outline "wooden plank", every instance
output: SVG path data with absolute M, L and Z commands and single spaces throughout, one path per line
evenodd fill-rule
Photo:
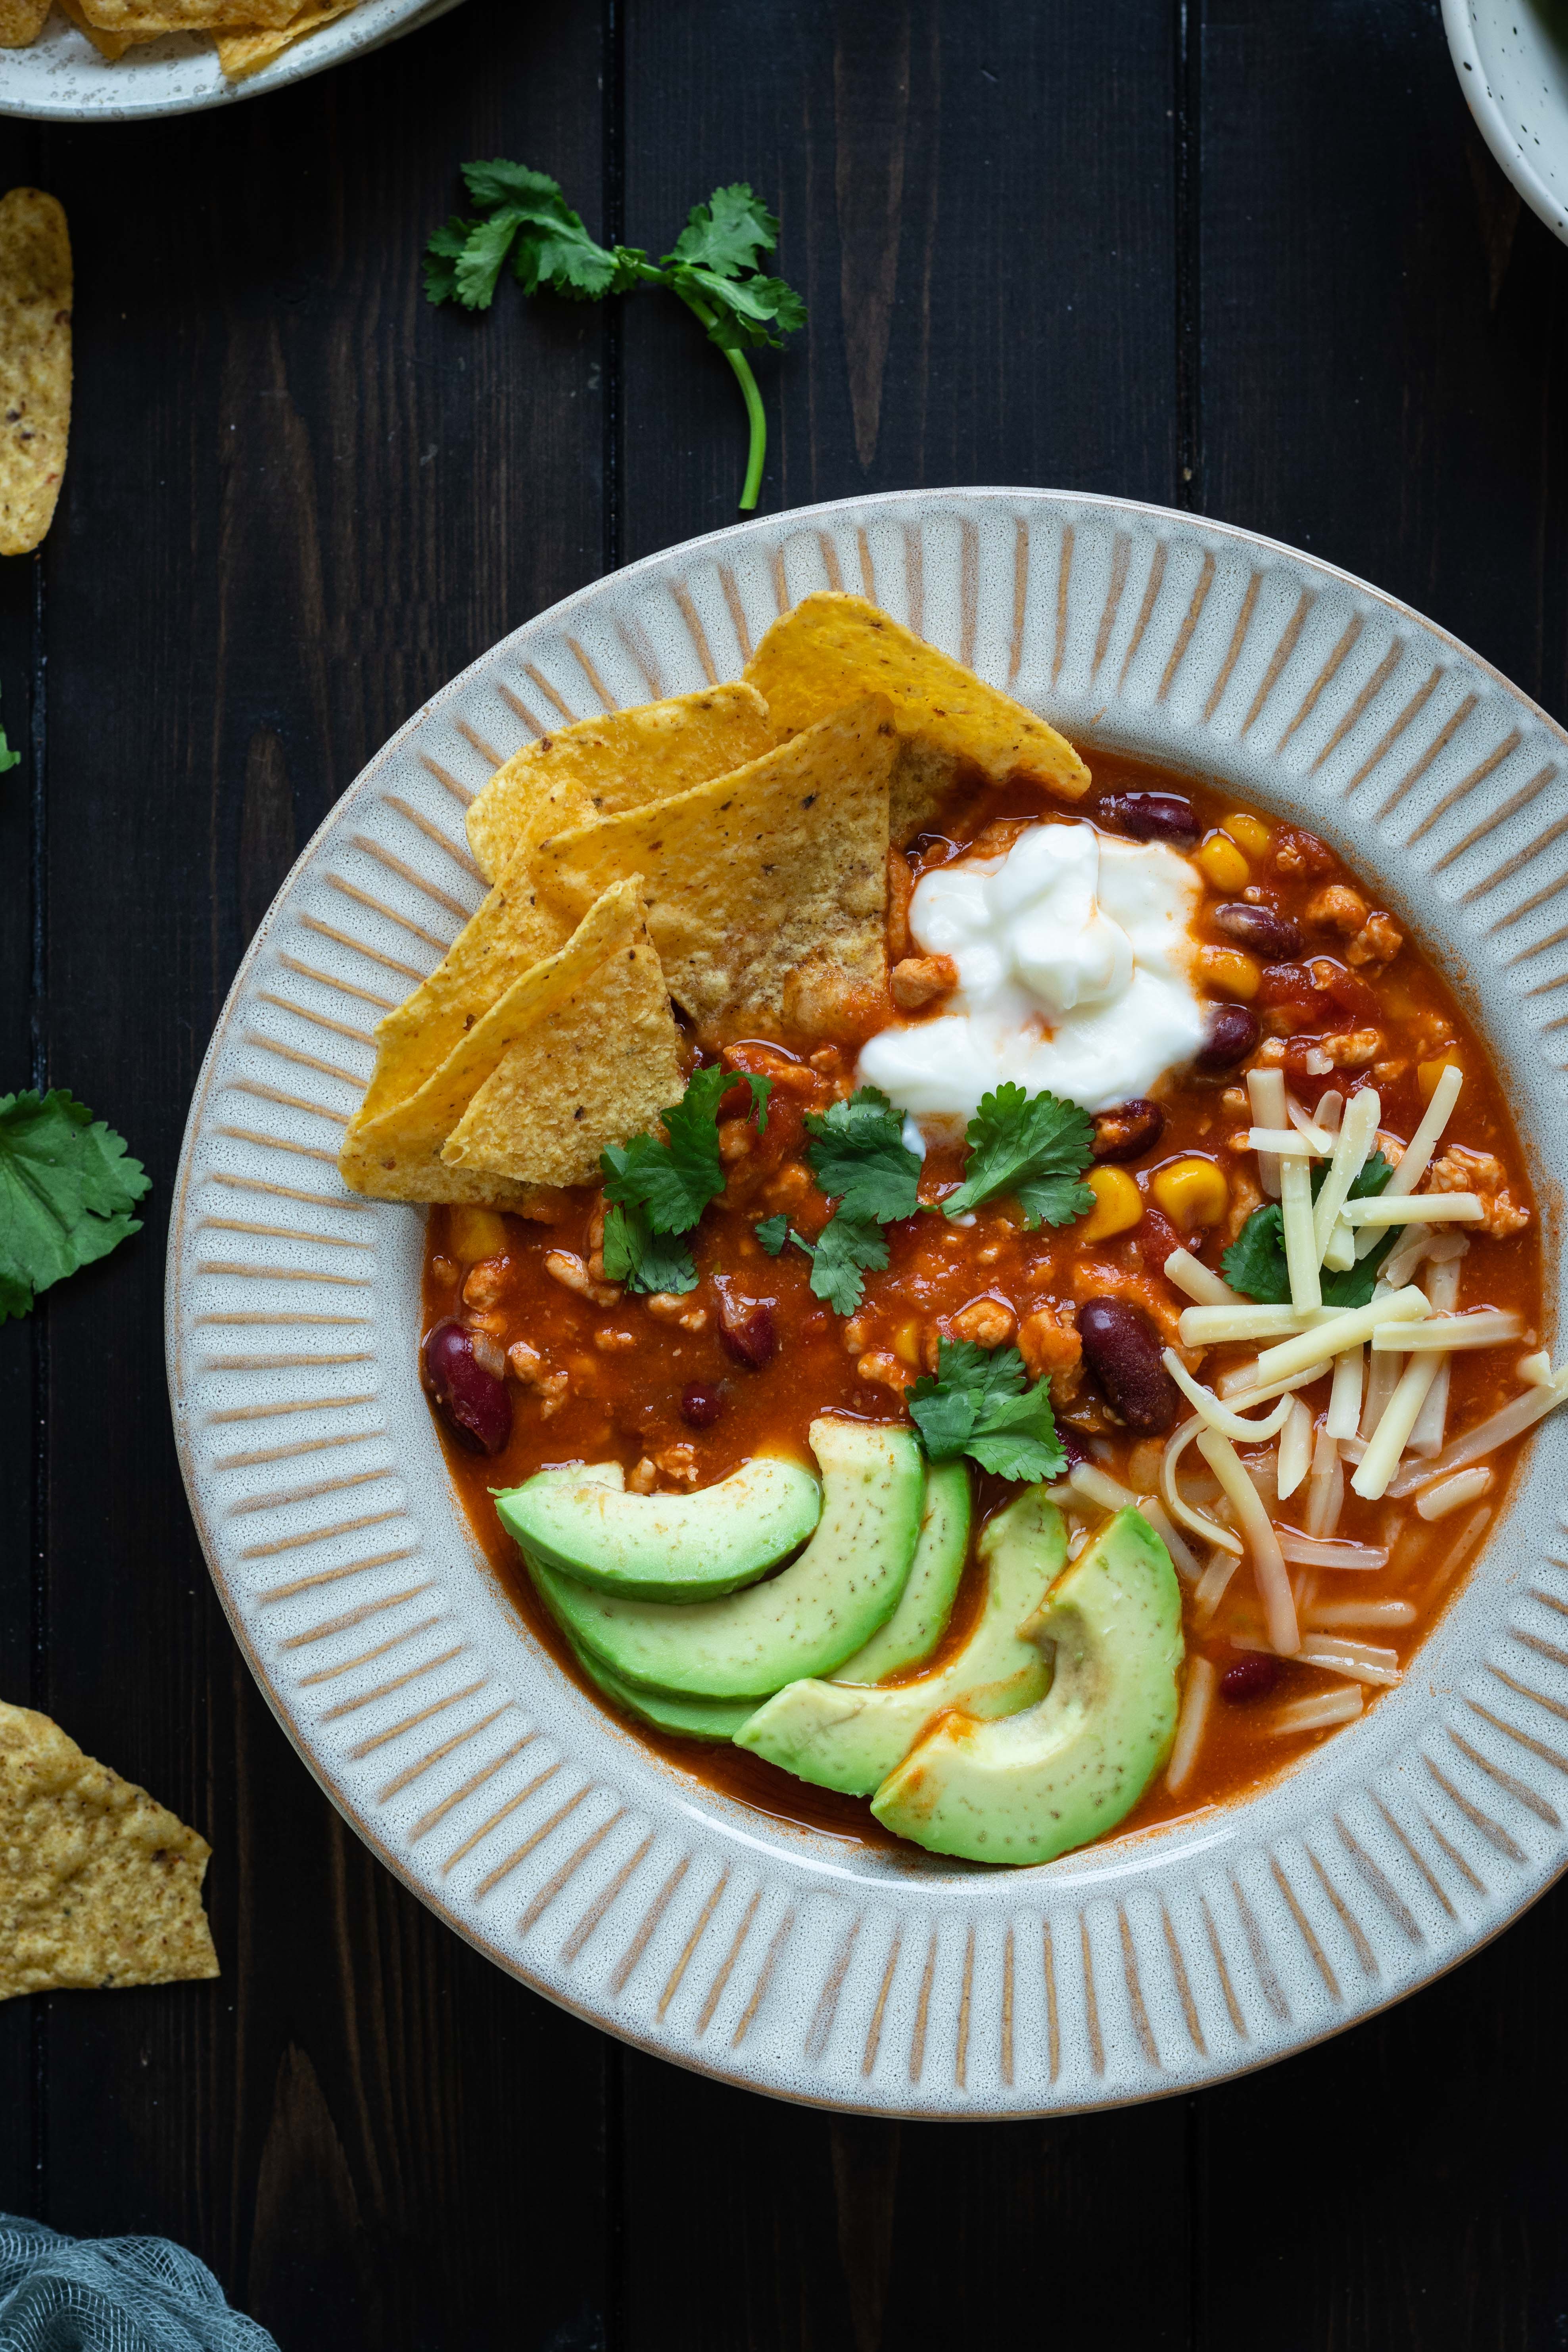
M 435 1924 L 345 1829 L 289 1749 L 252 1685 L 205 1580 L 173 1456 L 161 1360 L 163 1249 L 171 1181 L 195 1072 L 237 958 L 296 851 L 361 764 L 424 698 L 514 623 L 591 575 L 602 547 L 594 313 L 503 300 L 488 321 L 429 311 L 419 290 L 423 238 L 456 204 L 459 161 L 520 145 L 590 181 L 600 165 L 599 9 L 570 6 L 543 26 L 485 0 L 372 58 L 237 110 L 162 124 L 152 138 L 96 129 L 51 142 L 49 167 L 78 237 L 78 404 L 68 512 L 51 549 L 47 1034 L 51 1068 L 126 1132 L 155 1177 L 143 1235 L 61 1291 L 49 1315 L 49 1702 L 78 1738 L 207 1831 L 221 1984 L 55 2000 L 48 2013 L 46 2218 L 71 2231 L 162 2230 L 196 2249 L 285 2342 L 392 2347 L 445 2342 L 510 2341 L 523 2309 L 544 2340 L 598 2326 L 605 2278 L 605 2208 L 597 2164 L 605 2056 L 600 2039 L 557 2018 Z

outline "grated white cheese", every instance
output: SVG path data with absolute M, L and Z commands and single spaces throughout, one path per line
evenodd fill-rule
M 1253 1559 L 1254 1572 L 1270 1642 L 1278 1655 L 1293 1656 L 1300 1644 L 1293 1591 L 1273 1525 L 1255 1486 L 1228 1440 L 1215 1430 L 1199 1430 L 1196 1446 L 1216 1475 L 1236 1513 Z
M 1280 1158 L 1280 1184 L 1284 1245 L 1293 1307 L 1303 1316 L 1319 1308 L 1322 1303 L 1319 1273 L 1320 1260 L 1316 1244 L 1310 1168 L 1303 1159 Z
M 1484 1202 L 1474 1193 L 1454 1192 L 1394 1197 L 1388 1193 L 1346 1202 L 1342 1214 L 1345 1221 L 1354 1227 L 1384 1231 L 1391 1227 L 1422 1223 L 1483 1222 L 1485 1215 Z
M 1430 1304 L 1423 1291 L 1412 1286 L 1370 1302 L 1365 1307 L 1325 1314 L 1308 1328 L 1263 1351 L 1257 1366 L 1260 1381 L 1285 1377 L 1320 1362 L 1324 1363 L 1346 1348 L 1364 1344 L 1378 1323 L 1429 1316 Z
M 1359 1345 L 1342 1351 L 1334 1360 L 1333 1377 L 1325 1424 L 1326 1432 L 1336 1440 L 1357 1435 L 1361 1411 L 1364 1349 Z M 1405 1324 L 1391 1328 L 1405 1329 Z
M 1182 1310 L 1178 1329 L 1184 1347 L 1202 1347 L 1229 1341 L 1239 1341 L 1288 1336 L 1301 1331 L 1303 1319 L 1291 1307 L 1281 1305 L 1256 1305 L 1245 1302 L 1238 1306 L 1198 1306 Z
M 1163 1271 L 1167 1279 L 1194 1300 L 1211 1306 L 1244 1306 L 1249 1303 L 1192 1253 L 1182 1246 L 1169 1255 L 1164 1263 Z
M 1397 1467 L 1426 1396 L 1444 1358 L 1437 1355 L 1413 1355 L 1368 1442 L 1366 1451 L 1351 1481 L 1353 1492 L 1366 1499 L 1382 1498 Z
M 1281 1502 L 1294 1493 L 1307 1476 L 1313 1449 L 1314 1422 L 1312 1413 L 1300 1399 L 1293 1396 L 1289 1402 L 1287 1420 L 1280 1433 L 1278 1455 L 1278 1496 Z
M 1354 1095 L 1345 1110 L 1331 1163 L 1314 1207 L 1314 1234 L 1319 1260 L 1321 1264 L 1352 1185 L 1369 1156 L 1381 1117 L 1381 1100 L 1376 1089 L 1366 1088 Z

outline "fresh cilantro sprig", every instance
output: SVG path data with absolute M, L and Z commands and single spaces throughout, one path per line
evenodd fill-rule
M 130 1213 L 150 1188 L 150 1181 L 140 1162 L 129 1157 L 125 1141 L 68 1092 L 56 1089 L 42 1097 L 32 1089 L 0 1097 L 0 1320 L 27 1314 L 38 1293 L 109 1253 L 142 1225 Z
M 1221 1261 L 1221 1270 L 1232 1287 L 1258 1303 L 1285 1304 L 1290 1300 L 1291 1292 L 1284 1244 L 1282 1209 L 1278 1202 L 1268 1202 L 1252 1213 Z M 1371 1302 L 1378 1268 L 1398 1237 L 1396 1228 L 1368 1255 L 1348 1269 L 1322 1272 L 1321 1287 L 1323 1306 L 1340 1308 L 1360 1307 Z M 1350 1186 L 1349 1199 L 1369 1198 L 1384 1192 L 1394 1171 L 1380 1150 L 1369 1158 Z M 1312 1193 L 1315 1200 L 1328 1173 L 1326 1162 L 1312 1172 Z
M 1079 1180 L 1092 1161 L 1093 1128 L 1088 1113 L 1046 1090 L 1030 1097 L 1022 1086 L 1008 1082 L 984 1097 L 965 1132 L 972 1151 L 963 1184 L 942 1202 L 944 1214 L 954 1218 L 998 1194 L 1015 1194 L 1024 1210 L 1026 1227 L 1063 1225 L 1088 1213 L 1094 1205 L 1093 1192 Z
M 717 1114 L 721 1100 L 739 1081 L 748 1085 L 760 1133 L 765 1129 L 772 1080 L 712 1066 L 694 1072 L 680 1101 L 661 1112 L 664 1138 L 645 1134 L 605 1149 L 599 1160 L 607 1206 L 601 1246 L 606 1276 L 639 1292 L 685 1293 L 695 1287 L 698 1276 L 689 1252 L 674 1245 L 668 1237 L 688 1232 L 699 1223 L 706 1206 L 722 1192 L 725 1180 L 719 1145 Z
M 814 1244 L 791 1236 L 813 1256 L 812 1290 L 841 1314 L 852 1314 L 863 1297 L 865 1272 L 885 1270 L 889 1257 L 879 1227 L 915 1214 L 921 1160 L 902 1140 L 903 1117 L 880 1089 L 864 1086 L 847 1099 L 835 1101 L 826 1113 L 806 1114 L 807 1160 L 821 1190 L 835 1203 L 834 1213 Z
M 783 344 L 784 336 L 805 324 L 805 304 L 785 282 L 759 269 L 759 257 L 775 248 L 780 224 L 745 182 L 717 188 L 707 203 L 695 205 L 672 249 L 654 263 L 641 247 L 597 245 L 553 178 L 527 167 L 499 159 L 466 164 L 462 173 L 478 216 L 454 218 L 432 235 L 426 253 L 426 293 L 432 305 L 455 300 L 469 310 L 488 310 L 507 261 L 528 296 L 548 288 L 569 299 L 592 301 L 651 285 L 665 288 L 684 301 L 732 367 L 745 404 L 750 431 L 749 458 L 739 507 L 748 512 L 757 505 L 766 444 L 765 413 L 744 348 Z
M 1026 1369 L 1017 1348 L 1008 1345 L 989 1351 L 974 1343 L 940 1340 L 937 1374 L 922 1376 L 907 1392 L 905 1401 L 932 1463 L 968 1454 L 984 1468 L 1006 1478 L 1034 1483 L 1060 1475 L 1068 1460 L 1057 1433 L 1046 1379 L 1029 1388 Z

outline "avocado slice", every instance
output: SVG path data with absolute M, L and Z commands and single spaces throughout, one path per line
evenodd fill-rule
M 806 1541 L 818 1523 L 822 1505 L 819 1484 L 807 1467 L 781 1456 L 761 1454 L 710 1487 L 683 1495 L 626 1493 L 597 1474 L 620 1465 L 589 1465 L 574 1478 L 550 1470 L 495 1496 L 500 1523 L 529 1556 L 599 1591 L 641 1599 L 677 1602 L 719 1597 L 754 1581 Z
M 972 1516 L 969 1475 L 962 1461 L 928 1469 L 921 1528 L 908 1580 L 895 1611 L 864 1647 L 845 1662 L 832 1679 L 855 1684 L 875 1684 L 921 1663 L 936 1646 L 945 1631 L 967 1557 Z
M 931 1675 L 866 1689 L 837 1680 L 800 1681 L 779 1692 L 735 1736 L 737 1741 L 810 1782 L 856 1794 L 870 1794 L 886 1779 L 936 1716 L 959 1705 L 974 1716 L 999 1716 L 1031 1706 L 1046 1691 L 1050 1676 L 1040 1649 L 1019 1630 L 1035 1618 L 1067 1558 L 1062 1517 L 1039 1486 L 1032 1486 L 990 1520 L 979 1539 L 979 1556 L 986 1572 L 985 1595 L 978 1619 L 963 1646 Z
M 677 1604 L 615 1598 L 594 1591 L 525 1554 L 536 1588 L 567 1633 L 627 1682 L 705 1698 L 762 1697 L 802 1675 L 829 1672 L 861 1647 L 895 1608 L 908 1578 L 920 1529 L 924 1484 L 923 1456 L 911 1431 L 824 1417 L 812 1424 L 809 1440 L 824 1475 L 823 1508 L 816 1534 L 797 1559 L 767 1580 L 715 1600 Z
M 570 1643 L 582 1671 L 618 1709 L 664 1733 L 713 1741 L 729 1741 L 751 1712 L 753 1702 L 746 1697 L 739 1700 L 703 1699 L 640 1687 L 624 1682 L 581 1643 Z
M 1055 1649 L 1049 1694 L 1026 1712 L 986 1723 L 957 1711 L 932 1726 L 878 1790 L 871 1809 L 887 1828 L 934 1852 L 968 1860 L 1020 1864 L 1043 1863 L 1102 1835 L 1125 1817 L 1167 1758 L 1178 1715 L 1178 1674 L 1184 1656 L 1179 1586 L 1165 1545 L 1135 1508 L 1120 1511 L 1059 1580 L 1031 1633 Z

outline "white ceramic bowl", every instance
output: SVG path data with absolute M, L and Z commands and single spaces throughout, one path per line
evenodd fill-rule
M 1568 242 L 1568 10 L 1556 0 L 1442 0 L 1444 23 L 1462 90 L 1489 150 L 1527 204 L 1558 237 Z
M 906 2116 L 1005 2116 L 1134 2100 L 1206 2084 L 1295 2051 L 1406 1993 L 1477 1948 L 1547 1885 L 1568 1859 L 1568 1567 L 1558 1552 L 1568 1428 L 1550 1421 L 1472 1575 L 1402 1685 L 1302 1766 L 1249 1801 L 1026 1871 L 985 1870 L 784 1827 L 669 1768 L 560 1673 L 497 1586 L 462 1517 L 416 1375 L 422 1215 L 347 1194 L 333 1156 L 372 1061 L 371 1025 L 437 959 L 481 894 L 463 838 L 463 806 L 501 758 L 552 723 L 732 676 L 778 611 L 819 586 L 858 588 L 1070 732 L 1213 776 L 1339 845 L 1447 970 L 1502 1067 L 1550 1217 L 1548 1332 L 1562 1261 L 1554 1172 L 1568 1164 L 1562 990 L 1568 989 L 1568 737 L 1495 671 L 1405 606 L 1311 558 L 1219 524 L 1105 498 L 985 488 L 870 498 L 750 522 L 635 565 L 529 623 L 450 685 L 379 753 L 303 854 L 244 961 L 199 1079 L 179 1174 L 168 1255 L 167 1349 L 174 1417 L 190 1500 L 229 1621 L 268 1700 L 321 1785 L 387 1865 L 476 1947 L 555 2001 L 669 2059 L 779 2096 Z
M 37 41 L 26 48 L 0 50 L 0 115 L 81 121 L 167 116 L 199 110 L 258 96 L 370 51 L 447 13 L 460 0 L 365 0 L 365 4 L 288 48 L 272 63 L 238 83 L 223 76 L 211 40 L 198 35 L 171 35 L 135 48 L 112 64 L 56 8 Z

